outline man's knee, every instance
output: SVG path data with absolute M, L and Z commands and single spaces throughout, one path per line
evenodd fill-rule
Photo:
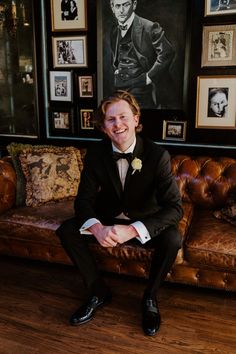
M 56 231 L 57 236 L 59 237 L 62 243 L 66 240 L 72 236 L 77 235 L 78 237 L 79 231 L 79 227 L 75 218 L 71 218 L 73 219 L 69 219 L 63 222 Z
M 162 241 L 165 246 L 165 247 L 170 248 L 177 251 L 181 248 L 182 244 L 182 242 L 180 234 L 177 227 L 172 226 L 165 230 L 163 233 Z

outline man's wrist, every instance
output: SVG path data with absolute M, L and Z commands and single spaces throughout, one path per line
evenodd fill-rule
M 88 229 L 91 233 L 95 235 L 96 234 L 101 231 L 101 230 L 103 227 L 103 225 L 102 224 L 98 222 L 99 223 L 96 223 L 89 227 Z

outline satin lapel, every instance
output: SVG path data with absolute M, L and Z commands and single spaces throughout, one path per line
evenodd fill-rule
M 120 180 L 119 173 L 116 162 L 113 159 L 110 151 L 104 153 L 104 163 L 111 180 L 111 182 L 113 185 L 115 190 L 119 197 L 121 196 L 122 192 L 122 185 Z
M 137 134 L 136 139 L 136 145 L 133 154 L 133 160 L 136 157 L 142 160 L 143 160 L 143 142 L 142 138 L 140 138 Z M 131 165 L 131 163 L 128 169 L 125 181 L 124 190 L 125 192 L 131 181 L 132 184 L 132 177 L 133 169 Z

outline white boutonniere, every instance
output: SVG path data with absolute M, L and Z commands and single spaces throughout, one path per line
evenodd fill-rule
M 138 158 L 135 157 L 132 161 L 131 164 L 132 169 L 133 167 L 132 175 L 137 171 L 139 171 L 140 172 L 142 168 L 142 161 Z

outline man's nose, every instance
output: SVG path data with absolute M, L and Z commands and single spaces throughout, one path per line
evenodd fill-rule
M 119 127 L 121 123 L 121 120 L 118 118 L 117 117 L 114 121 L 114 123 L 115 127 Z

